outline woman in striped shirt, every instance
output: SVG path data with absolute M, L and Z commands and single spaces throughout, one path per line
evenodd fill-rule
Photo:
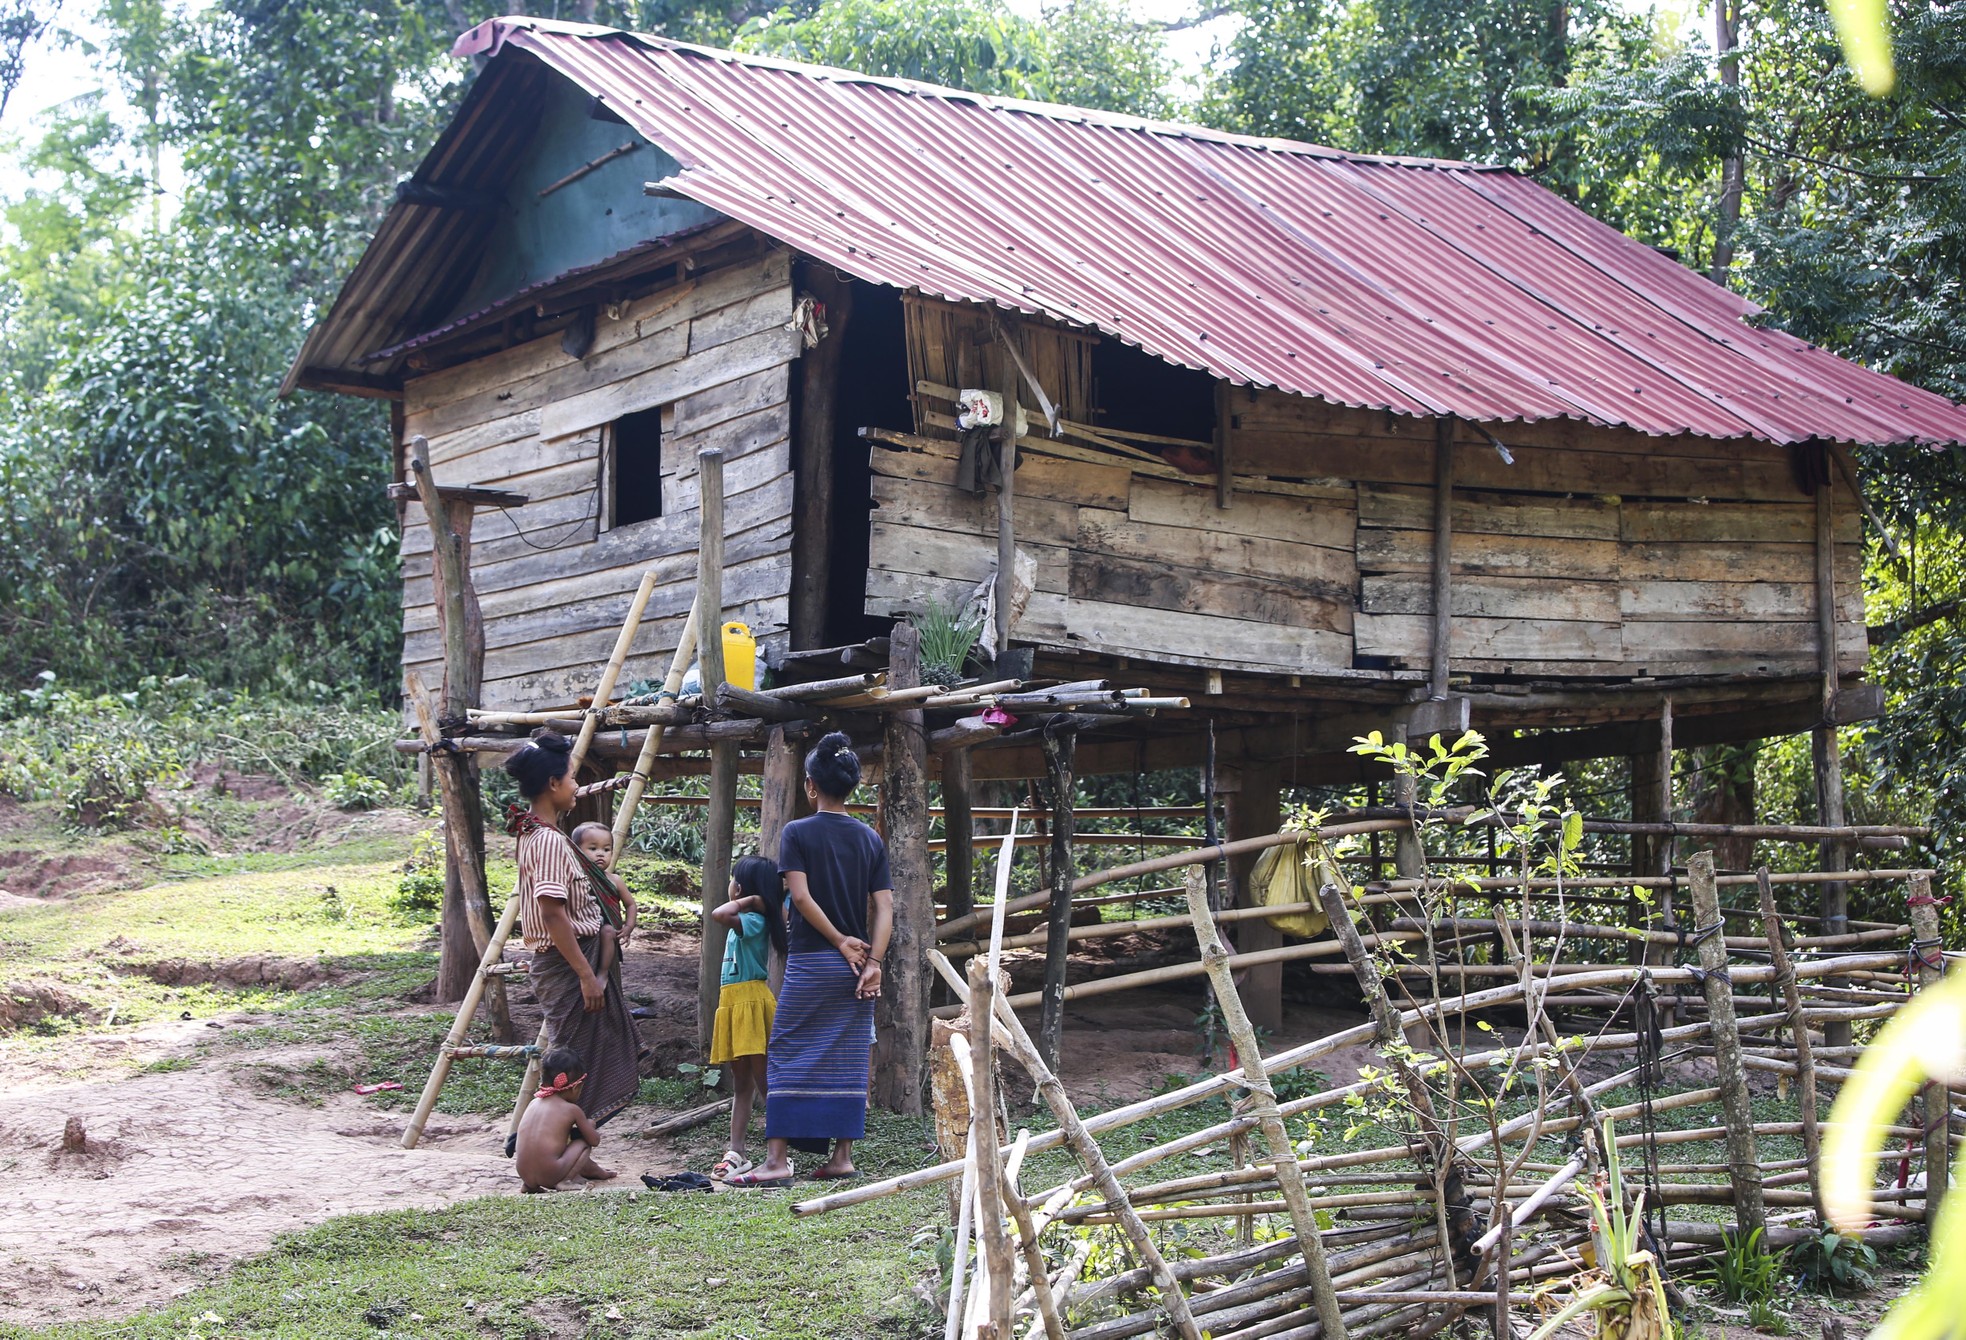
M 576 789 L 571 767 L 571 742 L 554 732 L 542 731 L 504 764 L 531 808 L 515 821 L 521 925 L 525 945 L 534 953 L 529 975 L 543 1012 L 551 1045 L 572 1048 L 588 1067 L 581 1105 L 595 1125 L 604 1122 L 627 1106 L 639 1089 L 639 1040 L 622 987 L 618 959 L 601 971 L 603 912 L 573 844 L 558 825 L 574 804 Z

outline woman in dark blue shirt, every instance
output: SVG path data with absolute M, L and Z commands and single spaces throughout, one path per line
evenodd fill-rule
M 874 830 L 848 814 L 844 805 L 860 780 L 860 763 L 844 733 L 825 736 L 807 756 L 805 788 L 817 813 L 788 824 L 782 834 L 779 860 L 792 908 L 789 947 L 767 1058 L 766 1163 L 730 1182 L 734 1185 L 788 1185 L 794 1172 L 788 1153 L 792 1146 L 831 1155 L 811 1176 L 823 1180 L 854 1176 L 851 1145 L 865 1133 L 873 1007 L 881 991 L 882 967 L 892 928 L 892 892 L 885 846 Z

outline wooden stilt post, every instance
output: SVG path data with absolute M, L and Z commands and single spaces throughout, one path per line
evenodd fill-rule
M 1926 1186 L 1925 1221 L 1928 1227 L 1936 1224 L 1942 1203 L 1949 1190 L 1950 1168 L 1950 1115 L 1953 1095 L 1947 1086 L 1937 1082 L 1925 1085 L 1922 1092 L 1924 1111 L 1924 1155 Z M 1937 906 L 1928 873 L 1914 873 L 1909 880 L 1908 904 L 1920 990 L 1932 988 L 1942 980 L 1945 970 Z
M 1038 1042 L 1047 1064 L 1056 1070 L 1061 1053 L 1066 979 L 1070 951 L 1071 892 L 1076 873 L 1073 857 L 1076 731 L 1068 719 L 1060 715 L 1044 730 L 1041 739 L 1050 774 L 1051 798 L 1051 898 L 1047 928 L 1046 954 Z
M 770 859 L 777 861 L 784 827 L 796 816 L 797 802 L 801 793 L 802 767 L 797 743 L 788 734 L 784 724 L 773 727 L 768 739 L 762 769 L 758 852 Z M 769 954 L 768 979 L 775 995 L 782 984 L 784 966 L 783 955 L 774 948 Z
M 1278 831 L 1281 827 L 1281 772 L 1275 764 L 1246 764 L 1235 771 L 1234 788 L 1227 793 L 1228 838 L 1231 842 Z M 1274 961 L 1239 970 L 1246 974 L 1242 1003 L 1256 1026 L 1274 1031 L 1282 1026 L 1282 963 Z M 1235 939 L 1239 952 L 1251 953 L 1280 948 L 1283 936 L 1267 919 L 1257 918 L 1237 923 Z M 1249 878 L 1257 857 L 1251 853 L 1225 863 L 1236 895 L 1235 906 L 1250 908 L 1259 905 L 1262 897 Z
M 1202 870 L 1191 866 L 1186 872 L 1186 894 L 1204 965 L 1213 984 L 1218 1006 L 1240 1062 L 1249 1094 L 1246 1107 L 1259 1121 L 1305 1265 L 1321 1327 L 1321 1340 L 1346 1340 L 1347 1331 L 1334 1290 L 1322 1238 L 1308 1199 L 1295 1148 L 1285 1127 L 1266 1072 L 1254 1026 L 1242 1006 L 1208 900 Z
M 730 742 L 712 745 L 702 871 L 702 934 L 699 959 L 698 1046 L 708 1055 L 720 987 L 720 976 L 726 929 L 708 914 L 726 900 L 732 864 L 739 748 Z M 723 452 L 714 447 L 697 453 L 700 519 L 696 607 L 699 677 L 706 700 L 711 700 L 726 678 L 722 642 L 724 526 Z
M 921 709 L 906 709 L 885 714 L 880 808 L 894 893 L 894 924 L 885 964 L 882 994 L 877 1004 L 878 1038 L 875 1054 L 874 1098 L 890 1110 L 909 1115 L 920 1114 L 929 1029 L 929 969 L 924 953 L 935 943 L 936 921 L 928 846 L 927 750 Z M 889 691 L 918 687 L 920 676 L 919 636 L 912 623 L 895 623 L 889 638 Z
M 1743 1235 L 1765 1226 L 1765 1211 L 1751 1105 L 1727 965 L 1727 950 L 1722 938 L 1723 925 L 1711 850 L 1692 853 L 1687 862 L 1696 940 L 1704 978 L 1703 989 L 1708 1008 L 1727 1133 L 1728 1162 L 1738 1232 Z
M 1834 475 L 1822 479 L 1815 493 L 1815 557 L 1817 628 L 1822 712 L 1821 721 L 1812 732 L 1812 752 L 1818 800 L 1817 825 L 1840 828 L 1846 821 L 1844 786 L 1836 724 L 1838 683 L 1837 625 L 1835 598 Z M 1820 887 L 1820 913 L 1825 934 L 1838 934 L 1848 929 L 1848 886 L 1828 882 Z M 1820 860 L 1823 871 L 1846 870 L 1849 854 L 1845 845 L 1830 839 L 1823 843 Z M 1836 1022 L 1825 1027 L 1825 1043 L 1834 1046 L 1850 1045 L 1850 1025 Z
M 484 646 L 482 615 L 469 575 L 469 540 L 474 509 L 470 501 L 445 499 L 432 470 L 426 439 L 418 434 L 409 444 L 409 465 L 432 538 L 432 578 L 442 640 L 444 672 L 439 718 L 462 721 L 481 693 Z M 442 944 L 436 995 L 440 1001 L 461 1000 L 469 989 L 475 964 L 489 944 L 492 923 L 486 874 L 482 809 L 476 760 L 466 755 L 442 752 L 432 756 L 440 780 L 446 854 Z M 511 1040 L 502 982 L 492 984 L 490 1000 L 500 1040 Z
M 1812 1205 L 1818 1225 L 1826 1223 L 1820 1192 L 1820 1142 L 1816 1079 L 1811 1039 L 1784 933 L 1785 929 L 1777 907 L 1767 866 L 1756 870 L 1759 905 L 1768 942 L 1771 962 L 1788 1016 L 1798 1073 L 1798 1092 L 1804 1152 L 1808 1168 Z
M 1005 1224 L 1006 1211 L 997 1114 L 994 1031 L 988 1024 L 997 986 L 991 978 L 992 964 L 980 955 L 967 966 L 973 1022 L 970 1039 L 973 1063 L 970 1092 L 970 1147 L 977 1157 L 977 1220 L 981 1259 L 987 1266 L 986 1327 L 976 1333 L 1002 1340 L 1012 1340 L 1011 1317 L 1012 1250 Z
M 941 785 L 945 839 L 946 902 L 944 915 L 950 918 L 967 915 L 974 909 L 973 890 L 974 864 L 970 753 L 969 748 L 957 748 L 943 754 L 941 764 Z
M 1636 822 L 1662 824 L 1672 821 L 1673 706 L 1669 695 L 1661 700 L 1659 720 L 1660 737 L 1657 749 L 1634 756 L 1631 761 L 1630 797 L 1632 818 Z M 1640 835 L 1632 837 L 1633 874 L 1640 877 L 1665 876 L 1672 870 L 1672 840 L 1669 836 Z M 1658 918 L 1669 921 L 1674 912 L 1669 889 L 1663 892 L 1657 910 Z M 1630 960 L 1639 964 L 1654 961 L 1648 945 L 1634 944 Z M 1632 925 L 1642 929 L 1642 915 Z
M 794 441 L 796 486 L 792 589 L 789 616 L 791 645 L 799 650 L 827 646 L 827 612 L 835 528 L 833 519 L 835 439 L 837 435 L 840 371 L 846 329 L 853 307 L 853 282 L 817 261 L 800 267 L 799 284 L 823 305 L 828 333 L 817 346 L 805 351 L 797 363 L 800 391 Z

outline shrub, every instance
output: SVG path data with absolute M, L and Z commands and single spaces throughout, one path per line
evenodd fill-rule
M 425 830 L 414 837 L 410 859 L 406 863 L 396 891 L 389 900 L 392 911 L 405 922 L 426 923 L 435 920 L 441 912 L 445 884 L 442 842 L 435 830 Z
M 387 782 L 353 770 L 346 770 L 326 780 L 323 793 L 329 802 L 344 811 L 363 811 L 383 807 L 389 802 L 392 792 Z
M 1722 1251 L 1710 1267 L 1709 1278 L 1727 1300 L 1736 1303 L 1753 1303 L 1769 1299 L 1774 1291 L 1781 1272 L 1780 1261 L 1763 1246 L 1763 1229 L 1755 1228 L 1743 1237 L 1731 1231 L 1723 1231 Z
M 1874 1283 L 1878 1260 L 1875 1250 L 1858 1239 L 1845 1237 L 1833 1229 L 1826 1229 L 1790 1248 L 1789 1263 L 1806 1286 L 1833 1297 L 1839 1288 L 1848 1293 L 1867 1289 Z

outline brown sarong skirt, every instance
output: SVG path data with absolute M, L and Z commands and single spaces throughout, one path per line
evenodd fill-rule
M 588 1072 L 579 1105 L 598 1126 L 629 1105 L 639 1089 L 639 1038 L 622 986 L 618 956 L 605 981 L 606 993 L 602 1010 L 591 1013 L 585 1011 L 579 976 L 554 947 L 534 954 L 529 977 L 545 1019 L 548 1045 L 572 1048 L 580 1057 Z M 592 968 L 598 968 L 601 941 L 599 935 L 579 939 L 579 946 Z

